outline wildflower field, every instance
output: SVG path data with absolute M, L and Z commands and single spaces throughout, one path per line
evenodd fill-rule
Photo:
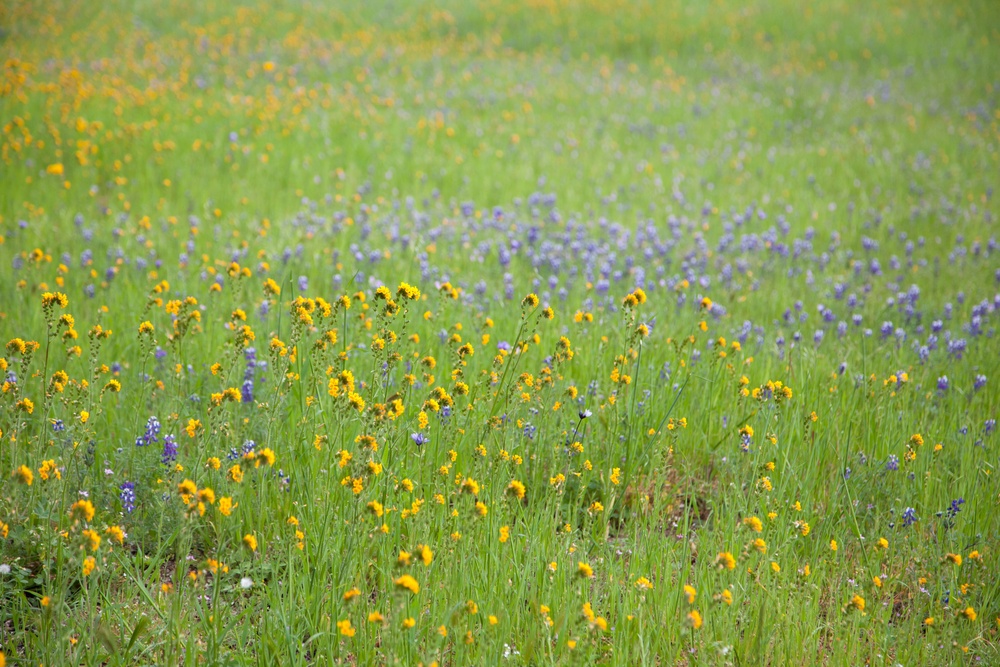
M 998 485 L 1000 234 L 1000 5 L 994 2 L 501 0 L 371 3 L 110 0 L 96 3 L 8 1 L 0 17 L 0 665 L 1000 665 L 1000 489 Z

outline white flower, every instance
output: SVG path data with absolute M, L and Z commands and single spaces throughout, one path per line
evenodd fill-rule
M 240 581 L 241 588 L 246 589 L 250 589 L 254 583 L 252 579 L 248 577 L 243 577 Z
M 6 575 L 10 573 L 11 571 L 11 567 L 7 564 L 0 564 L 0 575 Z

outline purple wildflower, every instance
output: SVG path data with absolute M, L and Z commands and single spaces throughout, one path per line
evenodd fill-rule
M 955 517 L 957 514 L 961 512 L 961 507 L 965 502 L 964 498 L 959 498 L 951 501 L 950 507 L 948 508 L 947 513 L 948 517 L 951 518 Z
M 135 486 L 133 482 L 129 481 L 126 481 L 121 484 L 119 497 L 122 503 L 122 506 L 126 513 L 132 513 L 135 508 L 136 495 L 134 490 Z
M 160 433 L 161 426 L 156 416 L 151 416 L 147 421 L 146 428 L 144 434 L 136 438 L 135 445 L 140 447 L 159 442 L 158 434 Z
M 164 465 L 169 465 L 176 460 L 178 452 L 177 442 L 175 436 L 171 434 L 169 434 L 164 437 L 163 450 L 161 460 Z

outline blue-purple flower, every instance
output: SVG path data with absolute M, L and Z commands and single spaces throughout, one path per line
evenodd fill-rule
M 159 442 L 158 436 L 162 427 L 156 416 L 151 416 L 147 421 L 145 432 L 136 438 L 135 445 L 140 447 Z
M 130 481 L 124 481 L 120 487 L 120 492 L 119 497 L 122 503 L 122 507 L 126 513 L 131 513 L 134 511 L 136 498 L 135 490 L 135 484 Z

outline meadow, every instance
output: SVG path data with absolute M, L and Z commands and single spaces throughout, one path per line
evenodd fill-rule
M 149 0 L 92 3 L 11 1 L 0 8 L 0 665 L 1000 665 L 1000 490 L 996 481 L 1000 288 L 997 187 L 1000 181 L 1000 5 L 994 2 L 498 0 L 363 3 Z

